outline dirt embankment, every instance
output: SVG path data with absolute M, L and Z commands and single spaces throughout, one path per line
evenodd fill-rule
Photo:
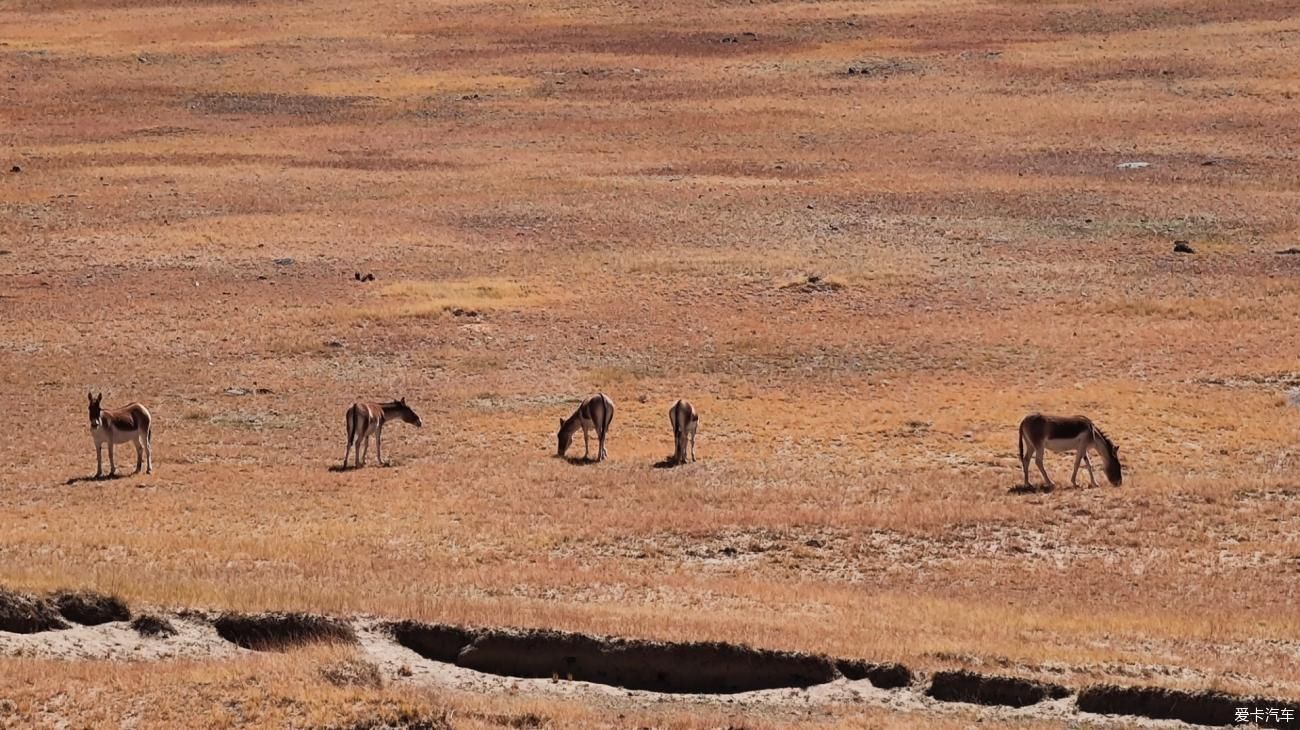
M 1154 687 L 1129 687 L 1101 684 L 1078 689 L 1016 677 L 988 675 L 962 670 L 936 672 L 925 678 L 904 666 L 714 642 L 662 642 L 543 630 L 465 627 L 410 621 L 372 621 L 298 613 L 219 613 L 158 611 L 134 616 L 122 599 L 91 592 L 59 592 L 46 597 L 0 589 L 0 656 L 13 644 L 20 651 L 42 635 L 56 637 L 79 623 L 82 631 L 119 631 L 127 622 L 143 644 L 169 644 L 188 637 L 191 656 L 228 657 L 231 645 L 252 651 L 276 651 L 316 642 L 363 645 L 362 632 L 368 641 L 385 644 L 380 653 L 402 652 L 433 665 L 452 666 L 495 677 L 571 680 L 641 691 L 701 696 L 815 687 L 837 682 L 868 681 L 875 689 L 930 701 L 1021 708 L 1074 697 L 1075 710 L 1082 713 L 1180 721 L 1202 725 L 1225 726 L 1238 723 L 1241 708 L 1269 710 L 1262 718 L 1253 714 L 1247 719 L 1261 727 L 1286 727 L 1285 717 L 1300 717 L 1300 702 L 1241 696 L 1209 691 L 1191 692 Z M 93 635 L 79 636 L 68 658 L 90 656 Z M 26 646 L 5 640 L 7 636 L 29 635 Z M 206 632 L 208 644 L 194 641 L 195 632 Z M 395 677 L 410 676 L 399 669 Z

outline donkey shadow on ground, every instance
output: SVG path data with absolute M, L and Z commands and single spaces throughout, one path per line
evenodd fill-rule
M 382 463 L 370 462 L 362 466 L 358 466 L 351 464 L 342 465 L 335 463 L 327 467 L 328 472 L 339 473 L 348 472 L 366 469 L 384 469 L 398 467 L 401 463 L 392 459 Z
M 1018 484 L 1008 489 L 1008 494 L 1047 494 L 1054 491 L 1055 487 L 1051 485 Z
M 588 457 L 576 457 L 564 456 L 563 459 L 569 464 L 575 466 L 585 466 L 599 463 L 598 460 Z
M 84 482 L 94 482 L 113 481 L 127 478 L 133 475 L 117 473 L 119 474 L 94 476 L 94 475 L 71 477 L 64 482 L 64 486 L 70 486 Z
M 659 469 L 669 469 L 685 465 L 685 462 L 678 460 L 675 456 L 671 456 L 657 462 L 652 465 L 652 468 Z

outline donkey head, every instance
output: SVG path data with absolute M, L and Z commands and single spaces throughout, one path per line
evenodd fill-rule
M 102 423 L 102 407 L 101 409 L 102 393 L 94 395 L 88 392 L 88 399 L 90 426 L 91 430 L 98 430 Z
M 573 430 L 566 430 L 565 425 L 565 419 L 559 418 L 559 429 L 557 433 L 557 457 L 564 457 L 573 439 Z
M 1105 471 L 1108 481 L 1115 486 L 1122 486 L 1122 467 L 1119 456 L 1119 447 L 1109 443 L 1110 449 L 1110 453 L 1105 465 Z
M 396 401 L 397 409 L 397 415 L 399 419 L 418 428 L 422 427 L 422 421 L 418 415 L 407 405 L 404 397 Z

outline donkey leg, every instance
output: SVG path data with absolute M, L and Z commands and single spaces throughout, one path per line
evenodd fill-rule
M 584 441 L 584 460 L 590 460 L 589 451 L 589 432 L 587 426 L 583 425 Z
M 602 433 L 598 433 L 598 461 L 602 461 L 606 458 L 607 454 L 605 446 L 605 435 Z
M 144 439 L 144 443 L 146 462 L 146 474 L 152 474 L 152 436 L 151 427 L 145 434 Z
M 362 450 L 358 465 L 360 467 L 365 467 L 368 454 L 369 445 L 371 438 L 371 434 L 367 433 L 363 438 Z
M 114 449 L 114 442 L 110 439 L 108 443 L 108 450 L 110 465 L 109 477 L 115 476 L 116 471 Z
M 690 450 L 691 460 L 693 463 L 696 459 L 695 452 L 695 447 L 696 433 L 692 430 L 690 438 Z
M 139 433 L 133 443 L 137 456 L 137 461 L 134 474 L 138 474 L 141 470 L 143 466 L 143 435 Z
M 1077 487 L 1077 475 L 1080 464 L 1085 455 L 1085 449 L 1082 448 L 1077 450 L 1071 480 L 1073 486 Z
M 1045 480 L 1045 486 L 1050 488 L 1055 486 L 1045 470 L 1044 463 L 1044 458 L 1045 448 L 1043 449 L 1038 449 L 1035 454 L 1035 460 L 1040 472 Z
M 1030 486 L 1029 475 L 1029 464 L 1032 457 L 1032 447 L 1031 449 L 1031 453 L 1026 454 L 1023 449 L 1023 439 L 1020 456 L 1020 460 L 1022 464 L 1022 468 L 1024 479 L 1023 484 L 1026 488 Z
M 97 465 L 97 469 L 95 474 L 95 478 L 100 478 L 103 476 L 102 467 L 103 459 L 102 450 L 103 452 L 102 443 L 97 442 L 96 445 Z
M 1087 468 L 1091 484 L 1094 488 L 1098 486 L 1090 460 L 1086 450 L 1083 453 L 1083 461 Z
M 375 436 L 377 454 L 377 458 L 379 466 L 387 466 L 382 457 L 382 424 L 376 429 Z

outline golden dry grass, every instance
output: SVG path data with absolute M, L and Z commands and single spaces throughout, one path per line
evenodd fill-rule
M 481 310 L 513 310 L 539 306 L 554 302 L 559 295 L 549 294 L 537 287 L 513 281 L 485 279 L 439 282 L 405 281 L 383 286 L 378 290 L 379 304 L 364 305 L 351 313 L 357 317 L 375 320 L 381 320 L 393 317 L 424 317 L 460 310 L 470 312 L 472 317 Z
M 918 668 L 963 664 L 1058 678 L 1230 687 L 1300 698 L 1296 605 L 1300 558 L 1299 411 L 1285 396 L 1300 381 L 1297 258 L 1273 252 L 1297 244 L 1297 18 L 1280 3 L 1112 2 L 669 3 L 632 9 L 621 4 L 340 3 L 184 6 L 28 1 L 0 8 L 0 137 L 0 400 L 16 422 L 0 471 L 0 583 L 21 588 L 94 587 L 155 604 L 338 611 L 687 639 L 719 639 L 901 661 Z M 1090 413 L 1123 447 L 1126 486 L 1016 495 L 1015 423 L 1035 410 Z M 89 388 L 154 410 L 157 473 L 150 478 L 66 483 L 94 471 L 83 400 Z M 386 452 L 397 468 L 335 473 L 349 401 L 402 395 L 424 416 L 424 429 L 389 428 Z M 580 468 L 552 458 L 556 420 L 597 389 L 618 403 L 608 464 Z M 683 395 L 701 408 L 700 462 L 680 470 L 650 468 L 672 450 L 666 409 Z M 811 273 L 843 286 L 830 292 L 798 286 Z M 1196 256 L 1171 254 L 1173 239 L 1191 240 Z M 271 394 L 227 396 L 228 387 L 269 388 Z M 1057 457 L 1048 469 L 1066 483 L 1069 460 Z

